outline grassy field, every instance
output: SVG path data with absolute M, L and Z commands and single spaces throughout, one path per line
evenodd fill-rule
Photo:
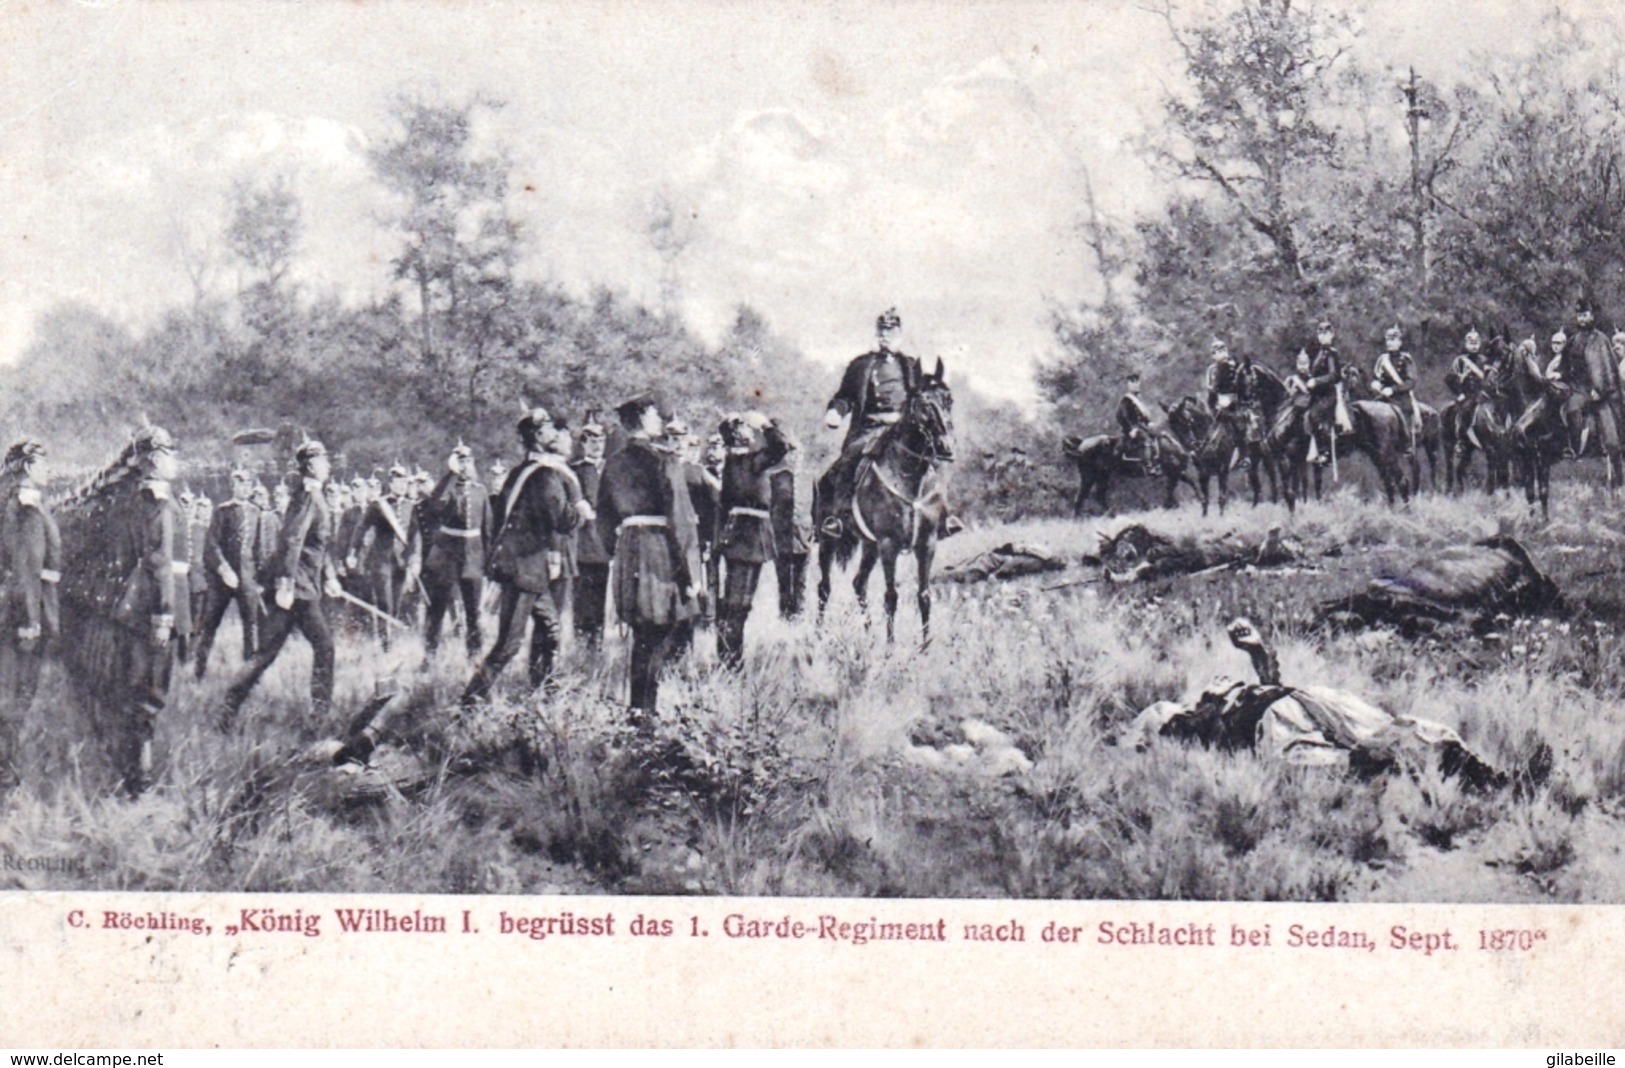
M 211 725 L 234 655 L 235 634 L 223 634 L 207 681 L 180 678 L 159 729 L 160 785 L 136 803 L 115 798 L 106 759 L 56 675 L 48 678 L 26 733 L 24 780 L 0 808 L 0 853 L 82 861 L 70 870 L 0 873 L 9 886 L 146 890 L 360 891 L 1463 901 L 1622 901 L 1625 887 L 1625 605 L 1615 568 L 1625 541 L 1619 503 L 1585 486 L 1556 487 L 1550 524 L 1532 522 L 1521 501 L 1427 497 L 1398 512 L 1347 494 L 1299 510 L 1242 507 L 1203 520 L 1194 509 L 974 529 L 942 547 L 944 565 L 1008 540 L 1043 543 L 1071 560 L 1067 573 L 969 586 L 938 585 L 933 644 L 920 651 L 909 566 L 895 647 L 858 615 L 844 579 L 825 623 L 779 621 L 769 573 L 747 633 L 747 665 L 738 675 L 715 670 L 709 631 L 667 677 L 653 739 L 639 740 L 624 727 L 625 641 L 617 634 L 597 660 L 572 651 L 556 695 L 525 697 L 517 664 L 489 709 L 461 718 L 450 711 L 470 668 L 458 649 L 425 664 L 415 639 L 386 652 L 361 633 L 340 638 L 338 722 L 313 723 L 303 704 L 310 657 L 297 638 L 248 704 L 242 733 L 223 737 Z M 1141 754 L 1107 739 L 1155 699 L 1191 699 L 1218 674 L 1247 677 L 1246 660 L 1223 640 L 1224 622 L 1247 613 L 1280 649 L 1285 681 L 1346 687 L 1389 709 L 1447 722 L 1492 763 L 1517 768 L 1544 741 L 1557 756 L 1552 779 L 1531 797 L 1465 795 L 1448 780 L 1394 776 L 1369 781 L 1167 744 Z M 1306 622 L 1320 600 L 1358 589 L 1379 570 L 1501 529 L 1517 535 L 1575 605 L 1568 619 L 1510 622 L 1496 638 L 1434 639 L 1416 646 L 1388 633 L 1326 635 Z M 1096 584 L 1079 558 L 1128 521 L 1174 535 L 1259 534 L 1280 523 L 1315 557 L 1310 573 L 1223 572 L 1121 588 Z M 329 804 L 312 746 L 331 736 L 383 678 L 403 694 L 380 766 L 419 761 L 421 787 L 346 807 Z

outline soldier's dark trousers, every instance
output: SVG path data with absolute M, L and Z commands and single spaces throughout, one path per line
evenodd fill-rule
M 257 595 L 243 589 L 232 590 L 221 584 L 212 583 L 207 593 L 204 609 L 197 617 L 199 631 L 195 661 L 195 674 L 200 680 L 205 676 L 207 664 L 218 630 L 230 605 L 235 602 L 238 607 L 243 639 L 243 661 L 250 661 L 257 651 L 260 612 Z
M 743 657 L 744 627 L 750 612 L 762 567 L 761 563 L 729 560 L 727 566 L 724 592 L 719 603 L 717 627 L 718 657 L 723 666 L 736 669 L 742 665 Z
M 799 616 L 803 609 L 808 559 L 808 554 L 783 552 L 776 556 L 774 563 L 778 587 L 779 610 L 782 619 L 793 619 Z
M 596 644 L 601 637 L 605 621 L 609 568 L 608 564 L 580 563 L 574 589 L 573 619 L 575 632 L 585 643 Z
M 19 782 L 22 762 L 20 747 L 21 733 L 36 690 L 41 668 L 42 656 L 38 642 L 31 643 L 31 648 L 25 650 L 15 641 L 0 642 L 0 791 L 9 788 Z
M 390 617 L 399 619 L 400 600 L 405 576 L 404 570 L 386 568 L 374 572 L 370 575 L 368 600 L 377 608 Z M 382 619 L 372 617 L 376 635 L 384 649 L 389 649 L 394 628 Z
M 501 589 L 498 630 L 494 645 L 476 670 L 460 700 L 465 707 L 485 698 L 505 667 L 519 652 L 525 640 L 527 621 L 533 624 L 529 657 L 531 686 L 539 687 L 551 680 L 559 632 L 558 616 L 551 594 L 530 593 L 513 586 L 503 585 Z
M 256 655 L 237 677 L 226 693 L 225 702 L 230 713 L 235 714 L 259 680 L 275 661 L 282 648 L 296 628 L 312 647 L 313 661 L 311 684 L 312 713 L 322 717 L 331 712 L 335 677 L 335 647 L 331 628 L 323 601 L 298 599 L 287 611 L 274 607 L 267 614 L 262 643 Z
M 172 639 L 161 647 L 133 635 L 123 649 L 124 674 L 128 687 L 122 705 L 123 720 L 114 738 L 115 760 L 125 793 L 133 798 L 144 792 L 152 782 L 152 745 L 157 717 L 166 705 L 176 653 L 176 640 Z
M 632 626 L 633 641 L 630 656 L 630 707 L 641 712 L 655 711 L 658 693 L 658 680 L 673 643 L 675 627 L 668 625 L 643 625 Z
M 484 644 L 481 620 L 481 602 L 485 583 L 479 578 L 466 578 L 448 582 L 438 582 L 428 585 L 428 600 L 425 639 L 426 648 L 431 654 L 437 650 L 445 617 L 451 609 L 455 598 L 461 600 L 465 625 L 465 644 L 470 657 L 478 656 Z

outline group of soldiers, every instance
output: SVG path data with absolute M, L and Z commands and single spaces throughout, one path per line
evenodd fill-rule
M 1458 428 L 1472 447 L 1482 447 L 1472 436 L 1473 416 L 1487 381 L 1517 382 L 1521 404 L 1513 414 L 1515 429 L 1523 434 L 1537 433 L 1548 423 L 1563 436 L 1569 458 L 1586 454 L 1596 410 L 1617 408 L 1621 401 L 1620 381 L 1625 377 L 1625 330 L 1609 336 L 1596 322 L 1594 301 L 1580 300 L 1573 325 L 1551 335 L 1549 356 L 1540 359 L 1533 339 L 1512 346 L 1499 337 L 1490 348 L 1478 328 L 1469 329 L 1444 379 L 1452 398 L 1444 413 L 1446 425 Z M 1396 324 L 1386 330 L 1384 350 L 1373 361 L 1369 381 L 1351 370 L 1335 346 L 1336 332 L 1330 320 L 1317 323 L 1314 345 L 1299 350 L 1292 370 L 1282 377 L 1288 404 L 1303 414 L 1309 434 L 1308 461 L 1328 463 L 1336 434 L 1349 431 L 1345 407 L 1350 391 L 1392 404 L 1414 445 L 1422 431 L 1423 407 L 1417 395 L 1418 371 L 1414 357 L 1405 349 L 1403 330 Z M 1263 431 L 1255 366 L 1249 359 L 1233 357 L 1223 339 L 1213 339 L 1204 380 L 1207 407 L 1217 423 L 1232 422 L 1242 440 L 1254 440 Z M 1158 457 L 1156 416 L 1140 395 L 1141 373 L 1133 371 L 1117 409 L 1123 458 L 1132 462 L 1154 463 Z M 1590 357 L 1599 347 L 1613 355 L 1604 365 Z
M 728 415 L 704 441 L 648 394 L 616 406 L 612 421 L 591 410 L 576 429 L 545 408 L 526 406 L 515 427 L 520 456 L 511 468 L 494 465 L 487 486 L 467 445 L 452 447 L 438 480 L 396 464 L 384 480 L 335 480 L 327 447 L 308 436 L 292 450 L 290 473 L 269 487 L 247 467 L 232 470 L 229 500 L 171 490 L 180 472 L 174 440 L 165 430 L 144 423 L 106 469 L 48 502 L 43 445 L 29 438 L 10 447 L 0 466 L 0 766 L 15 779 L 19 733 L 48 651 L 56 651 L 111 750 L 126 793 L 136 797 L 151 785 L 153 729 L 179 664 L 203 680 L 223 618 L 235 607 L 242 631 L 242 656 L 218 709 L 217 727 L 232 733 L 252 692 L 297 630 L 313 649 L 309 702 L 314 718 L 331 718 L 335 685 L 335 624 L 363 623 L 387 646 L 396 633 L 421 625 L 428 656 L 435 656 L 450 620 L 460 628 L 473 667 L 459 702 L 465 708 L 486 700 L 505 667 L 525 650 L 532 688 L 551 688 L 566 620 L 586 649 L 600 647 L 611 598 L 618 622 L 630 631 L 630 721 L 645 728 L 656 705 L 662 665 L 695 640 L 696 626 L 713 625 L 719 662 L 726 670 L 743 663 L 745 627 L 764 565 L 776 568 L 780 613 L 789 619 L 802 612 L 812 512 L 797 496 L 797 448 L 777 422 L 757 412 Z M 828 527 L 839 535 L 852 514 L 846 500 L 866 456 L 901 417 L 922 378 L 918 361 L 897 348 L 901 321 L 892 309 L 877 320 L 878 347 L 853 360 L 826 414 L 831 429 L 849 422 L 843 454 L 818 483 Z M 366 759 L 371 740 L 351 737 L 341 751 Z M 497 633 L 487 646 L 482 619 L 494 609 Z

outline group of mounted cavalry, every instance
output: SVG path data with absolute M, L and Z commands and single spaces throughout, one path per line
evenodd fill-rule
M 1284 499 L 1290 510 L 1306 496 L 1311 479 L 1318 500 L 1327 468 L 1337 480 L 1341 463 L 1357 452 L 1372 463 L 1390 506 L 1421 487 L 1421 456 L 1427 456 L 1429 485 L 1437 488 L 1437 466 L 1443 461 L 1447 491 L 1464 490 L 1475 454 L 1483 456 L 1483 487 L 1490 493 L 1522 484 L 1530 505 L 1548 509 L 1550 471 L 1560 460 L 1601 455 L 1610 491 L 1617 489 L 1625 475 L 1621 462 L 1622 380 L 1625 372 L 1625 330 L 1611 336 L 1598 327 L 1589 301 L 1580 302 L 1573 327 L 1554 332 L 1546 355 L 1533 336 L 1514 342 L 1503 328 L 1488 339 L 1471 328 L 1444 378 L 1452 399 L 1440 410 L 1417 397 L 1418 371 L 1397 324 L 1386 331 L 1385 347 L 1368 371 L 1339 355 L 1331 323 L 1319 322 L 1314 346 L 1299 350 L 1294 367 L 1285 376 L 1247 358 L 1234 359 L 1223 340 L 1213 340 L 1203 399 L 1186 395 L 1157 417 L 1140 395 L 1140 372 L 1132 372 L 1116 412 L 1120 433 L 1067 438 L 1062 447 L 1080 475 L 1073 513 L 1083 515 L 1091 500 L 1104 512 L 1112 482 L 1123 477 L 1151 477 L 1165 483 L 1165 505 L 1173 508 L 1181 481 L 1197 489 L 1205 515 L 1215 481 L 1221 512 L 1228 502 L 1230 472 L 1244 468 L 1257 506 L 1267 478 L 1272 501 Z

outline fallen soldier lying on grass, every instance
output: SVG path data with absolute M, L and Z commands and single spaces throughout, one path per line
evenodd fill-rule
M 1346 767 L 1367 774 L 1399 769 L 1414 771 L 1429 766 L 1473 789 L 1499 789 L 1509 784 L 1509 777 L 1472 753 L 1454 729 L 1435 721 L 1391 714 L 1346 691 L 1314 686 L 1282 686 L 1276 657 L 1249 620 L 1237 618 L 1226 629 L 1231 643 L 1249 655 L 1259 678 L 1258 685 L 1223 679 L 1205 690 L 1194 707 L 1162 700 L 1144 709 L 1131 723 L 1124 737 L 1141 750 L 1159 737 L 1193 741 L 1221 750 L 1255 749 L 1266 757 L 1301 766 Z M 1549 773 L 1550 753 L 1543 746 L 1529 773 L 1532 781 Z

